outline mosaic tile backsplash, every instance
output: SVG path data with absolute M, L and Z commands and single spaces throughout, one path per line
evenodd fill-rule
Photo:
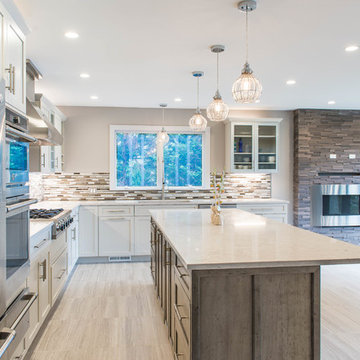
M 46 175 L 32 175 L 30 181 L 31 191 L 40 200 L 61 200 L 65 201 L 72 200 L 81 201 L 86 200 L 90 201 L 99 200 L 156 200 L 161 199 L 161 191 L 157 190 L 126 190 L 116 191 L 110 190 L 109 183 L 109 173 L 93 173 L 89 174 L 79 173 L 57 173 Z M 225 192 L 223 197 L 229 199 L 240 199 L 267 198 L 271 198 L 271 176 L 267 174 L 226 174 L 225 179 Z M 202 190 L 166 190 L 166 199 L 210 199 L 212 196 L 210 189 Z

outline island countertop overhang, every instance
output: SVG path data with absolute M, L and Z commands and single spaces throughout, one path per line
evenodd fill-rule
M 210 223 L 210 210 L 188 210 L 150 210 L 151 216 L 177 255 L 182 261 L 188 270 L 227 269 L 308 266 L 360 263 L 360 247 L 289 225 L 284 224 L 237 209 L 223 209 L 224 219 L 224 226 L 216 226 Z

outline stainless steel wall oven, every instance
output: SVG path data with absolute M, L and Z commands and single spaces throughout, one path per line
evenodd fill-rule
M 360 184 L 332 184 L 330 185 L 313 185 L 311 194 L 312 220 L 312 226 L 332 227 L 355 226 L 360 226 Z

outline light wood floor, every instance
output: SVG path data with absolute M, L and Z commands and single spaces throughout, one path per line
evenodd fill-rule
M 155 298 L 148 263 L 132 263 L 130 264 L 102 264 L 78 266 L 58 307 L 32 353 L 27 356 L 27 360 L 148 360 L 172 360 L 172 353 L 164 326 L 161 321 L 159 306 Z M 322 360 L 360 360 L 360 266 L 346 266 L 323 267 L 322 272 Z

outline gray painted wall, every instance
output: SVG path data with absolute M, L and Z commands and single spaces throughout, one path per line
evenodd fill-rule
M 69 119 L 64 124 L 64 172 L 109 172 L 109 125 L 117 124 L 124 125 L 161 125 L 161 109 L 131 108 L 95 107 L 59 107 Z M 272 175 L 272 197 L 289 200 L 290 221 L 292 221 L 292 199 L 293 193 L 292 189 L 293 169 L 293 111 L 247 111 L 235 110 L 230 112 L 229 118 L 269 118 L 274 117 L 283 119 L 280 126 L 280 162 L 279 173 Z M 211 169 L 223 169 L 225 165 L 225 128 L 223 123 L 218 124 L 210 122 L 211 130 Z M 186 126 L 194 110 L 175 109 L 166 109 L 166 125 Z

